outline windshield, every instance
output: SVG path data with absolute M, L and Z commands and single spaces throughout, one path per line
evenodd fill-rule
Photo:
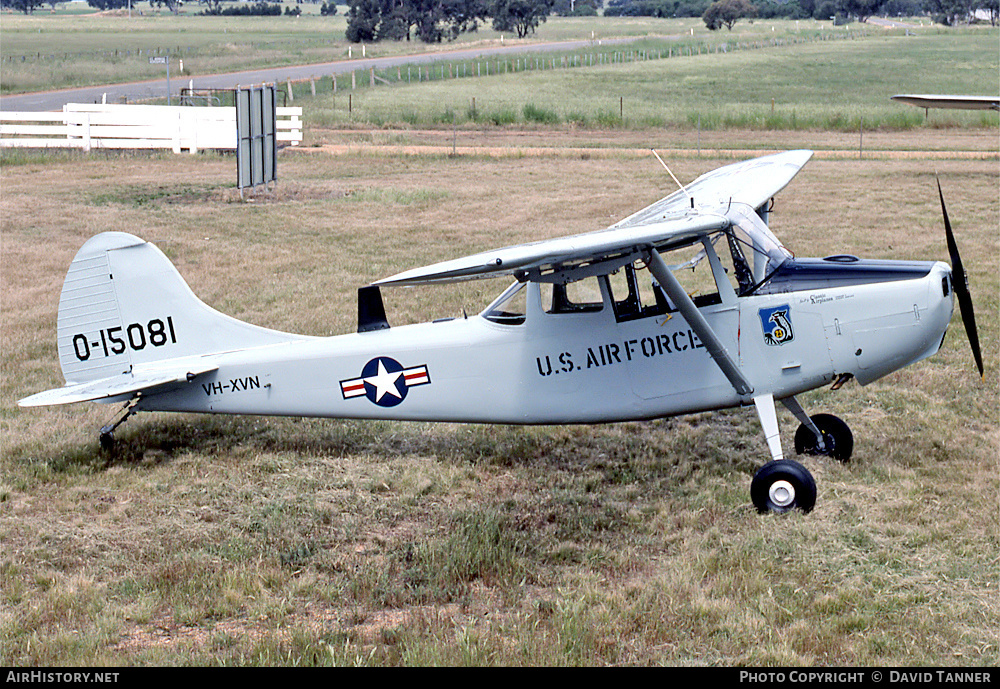
M 731 228 L 734 237 L 743 247 L 743 253 L 753 274 L 753 281 L 758 284 L 765 279 L 787 260 L 792 257 L 791 253 L 787 250 L 769 229 L 757 213 L 749 205 L 733 203 L 726 215 L 733 224 Z
M 482 314 L 487 320 L 506 325 L 520 325 L 524 323 L 526 311 L 526 296 L 525 283 L 519 282 L 513 282 Z

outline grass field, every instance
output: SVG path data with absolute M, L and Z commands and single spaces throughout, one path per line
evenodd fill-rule
M 820 486 L 820 504 L 810 516 L 759 517 L 748 504 L 748 477 L 767 454 L 752 412 L 738 411 L 654 422 L 590 427 L 521 428 L 150 415 L 131 420 L 120 432 L 124 455 L 109 465 L 96 446 L 96 431 L 114 411 L 100 406 L 18 410 L 16 398 L 60 383 L 54 348 L 55 306 L 64 271 L 81 242 L 102 229 L 130 230 L 160 244 L 208 304 L 263 325 L 318 335 L 352 330 L 355 287 L 397 270 L 493 245 L 603 226 L 663 192 L 664 177 L 644 158 L 284 155 L 276 198 L 248 205 L 234 202 L 231 160 L 130 156 L 26 160 L 3 168 L 3 475 L 0 498 L 3 663 L 10 664 L 578 664 L 993 665 L 997 661 L 997 308 L 996 161 L 815 160 L 779 199 L 775 231 L 799 255 L 844 252 L 880 257 L 945 258 L 932 172 L 940 172 L 971 273 L 987 360 L 986 381 L 978 381 L 960 327 L 952 329 L 942 354 L 872 385 L 806 396 L 809 408 L 830 410 L 850 420 L 859 445 L 850 466 L 809 460 Z M 387 294 L 393 323 L 476 311 L 499 285 Z M 675 173 L 687 180 L 720 160 L 679 160 Z
M 1000 283 L 997 132 L 978 122 L 880 129 L 859 160 L 855 135 L 832 128 L 756 129 L 723 122 L 703 133 L 696 152 L 692 124 L 584 128 L 566 121 L 510 125 L 467 123 L 461 129 L 377 126 L 368 116 L 309 129 L 306 147 L 281 151 L 277 189 L 241 203 L 230 156 L 2 151 L 0 159 L 0 663 L 7 666 L 282 665 L 590 665 L 995 666 L 1000 658 L 998 575 Z M 809 411 L 832 411 L 850 422 L 857 442 L 851 464 L 805 459 L 819 486 L 818 506 L 810 515 L 759 516 L 749 503 L 749 480 L 768 454 L 752 409 L 638 423 L 533 428 L 139 414 L 118 431 L 121 453 L 111 462 L 98 448 L 97 431 L 116 411 L 98 404 L 21 410 L 15 400 L 62 383 L 54 345 L 57 298 L 69 263 L 83 241 L 104 229 L 132 232 L 163 248 L 202 300 L 227 314 L 269 327 L 317 335 L 352 332 L 357 287 L 403 269 L 500 245 L 604 227 L 670 191 L 673 184 L 645 149 L 678 149 L 667 161 L 682 182 L 756 148 L 814 147 L 819 154 L 777 199 L 772 228 L 797 256 L 851 253 L 872 258 L 947 259 L 935 182 L 939 174 L 970 277 L 987 369 L 980 381 L 957 316 L 939 355 L 871 384 L 801 396 Z M 479 311 L 504 285 L 480 283 L 385 293 L 393 325 Z M 573 73 L 523 74 L 524 92 L 572 94 Z M 893 51 L 879 39 L 855 43 L 886 60 Z M 820 89 L 793 86 L 818 113 Z M 651 108 L 648 86 L 631 86 L 640 108 Z M 764 52 L 702 57 L 753 62 Z M 624 65 L 604 78 L 630 82 L 633 67 Z M 470 81 L 452 84 L 456 102 L 467 98 Z M 787 437 L 797 424 L 782 409 L 779 420 Z M 732 98 L 702 112 L 739 107 L 735 91 Z M 451 137 L 470 148 L 450 156 Z M 417 103 L 420 92 L 394 86 Z
M 695 40 L 646 39 L 623 48 L 597 47 L 569 57 L 584 66 L 560 70 L 560 57 L 493 60 L 494 78 L 441 79 L 416 83 L 416 68 L 383 70 L 382 76 L 396 85 L 347 91 L 350 81 L 341 77 L 335 94 L 327 81 L 317 87 L 318 97 L 310 99 L 306 83 L 296 92 L 296 103 L 309 103 L 312 121 L 321 126 L 547 125 L 559 124 L 600 129 L 677 126 L 706 129 L 840 130 L 916 128 L 930 123 L 936 126 L 974 126 L 996 129 L 996 113 L 937 111 L 928 116 L 920 108 L 903 108 L 889 97 L 901 93 L 983 93 L 983 75 L 998 71 L 997 31 L 973 31 L 957 36 L 931 32 L 918 36 L 873 32 L 822 40 L 820 34 L 792 37 L 786 22 L 783 44 L 760 43 L 760 30 L 705 44 L 703 37 Z M 484 74 L 483 64 L 470 62 L 449 66 L 453 74 Z M 923 70 L 921 64 L 959 64 L 955 69 Z M 369 74 L 361 73 L 359 84 L 368 85 Z

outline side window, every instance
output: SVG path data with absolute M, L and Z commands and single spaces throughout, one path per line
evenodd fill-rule
M 722 302 L 718 287 L 705 246 L 700 241 L 692 245 L 675 250 L 663 255 L 664 261 L 671 267 L 673 274 L 697 307 L 718 304 Z M 669 310 L 673 311 L 677 308 L 671 303 Z
M 753 287 L 753 279 L 738 242 L 724 232 L 711 237 L 710 250 L 701 241 L 669 251 L 662 256 L 676 279 L 697 307 L 724 303 L 720 289 L 737 294 L 748 292 Z M 677 311 L 677 307 L 642 262 L 637 261 L 606 277 L 617 320 L 621 321 L 648 317 Z
M 552 284 L 546 283 L 541 285 L 541 300 L 542 308 L 546 313 L 555 314 L 597 312 L 603 309 L 603 300 L 598 280 L 594 278 L 588 278 L 583 280 L 562 284 Z
M 616 319 L 622 321 L 648 317 L 666 313 L 670 307 L 665 293 L 642 263 L 638 262 L 627 266 L 606 277 L 609 291 L 612 297 Z

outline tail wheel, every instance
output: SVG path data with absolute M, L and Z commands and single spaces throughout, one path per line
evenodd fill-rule
M 791 460 L 770 461 L 758 471 L 752 480 L 750 489 L 752 502 L 760 513 L 784 513 L 798 508 L 805 513 L 811 512 L 815 504 L 817 491 L 815 482 L 810 472 L 803 465 Z
M 810 418 L 823 434 L 824 449 L 820 450 L 814 433 L 806 425 L 800 425 L 796 432 L 794 440 L 795 449 L 798 454 L 815 455 L 825 455 L 846 463 L 852 455 L 854 442 L 852 433 L 848 425 L 838 417 L 828 414 L 816 414 Z

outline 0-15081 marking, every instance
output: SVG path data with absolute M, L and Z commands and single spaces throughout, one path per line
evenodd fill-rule
M 148 346 L 159 347 L 177 342 L 172 317 L 168 316 L 165 320 L 153 319 L 146 324 L 134 323 L 122 327 L 118 326 L 100 330 L 93 340 L 83 333 L 74 335 L 72 341 L 75 354 L 79 361 L 87 361 L 95 351 L 106 356 L 122 354 L 129 348 L 135 351 L 141 351 Z

